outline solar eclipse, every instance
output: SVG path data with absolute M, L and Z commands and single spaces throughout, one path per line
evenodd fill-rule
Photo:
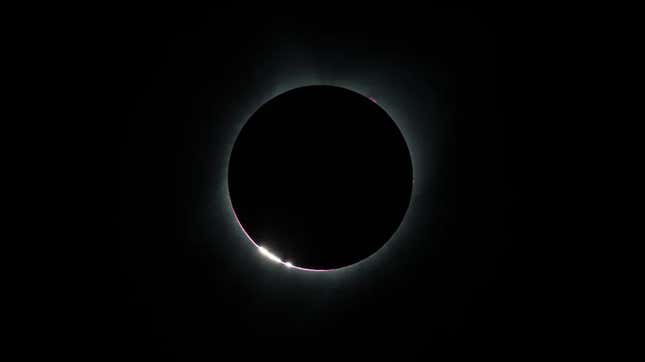
M 346 88 L 319 85 L 295 88 L 268 101 L 251 116 L 238 135 L 231 153 L 228 168 L 228 188 L 235 217 L 249 238 L 265 256 L 288 267 L 313 271 L 333 270 L 357 263 L 378 251 L 391 237 L 399 226 L 409 205 L 413 183 L 412 159 L 406 143 L 394 120 L 373 100 Z

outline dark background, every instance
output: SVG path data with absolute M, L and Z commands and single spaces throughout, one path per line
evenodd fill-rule
M 523 216 L 513 211 L 520 199 L 514 185 L 522 159 L 509 149 L 521 141 L 515 132 L 525 128 L 524 110 L 518 109 L 518 78 L 522 78 L 516 44 L 523 41 L 505 15 L 491 9 L 426 7 L 399 11 L 375 5 L 364 9 L 312 6 L 301 9 L 262 9 L 250 4 L 247 9 L 182 7 L 122 8 L 107 29 L 106 53 L 108 81 L 113 97 L 119 149 L 119 251 L 111 338 L 115 350 L 151 358 L 187 360 L 201 356 L 214 356 L 231 342 L 281 337 L 277 349 L 282 353 L 295 336 L 304 336 L 314 343 L 342 340 L 401 341 L 410 348 L 422 350 L 433 345 L 519 345 L 534 339 L 542 313 L 538 293 L 529 275 L 533 259 L 527 238 L 514 225 Z M 424 144 L 415 171 L 423 169 L 427 182 L 419 186 L 415 211 L 405 225 L 409 229 L 399 243 L 372 264 L 357 271 L 325 276 L 289 272 L 240 245 L 240 231 L 231 226 L 219 186 L 225 181 L 225 150 L 241 123 L 232 116 L 249 112 L 271 73 L 282 63 L 275 53 L 292 54 L 284 66 L 313 63 L 333 73 L 363 73 L 362 63 L 385 74 L 389 82 L 399 78 L 398 89 L 406 90 L 393 103 L 413 108 L 411 122 L 416 144 Z

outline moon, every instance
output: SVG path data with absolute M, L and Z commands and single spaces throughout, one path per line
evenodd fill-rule
M 346 88 L 324 85 L 298 87 L 274 97 L 260 107 L 243 126 L 234 143 L 228 165 L 228 190 L 235 217 L 250 241 L 258 247 L 258 251 L 271 260 L 289 268 L 311 271 L 329 271 L 355 264 L 375 253 L 387 243 L 400 225 L 409 206 L 413 185 L 412 161 L 407 144 L 395 121 L 374 100 Z

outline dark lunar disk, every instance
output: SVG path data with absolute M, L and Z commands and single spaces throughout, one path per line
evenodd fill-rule
M 328 86 L 309 86 L 291 90 L 270 100 L 255 112 L 242 129 L 234 145 L 228 167 L 229 192 L 234 211 L 241 225 L 255 243 L 264 247 L 277 257 L 298 267 L 321 270 L 335 269 L 358 262 L 374 253 L 388 241 L 399 226 L 409 205 L 413 182 L 412 165 L 409 151 L 400 130 L 386 112 L 370 99 L 344 88 Z

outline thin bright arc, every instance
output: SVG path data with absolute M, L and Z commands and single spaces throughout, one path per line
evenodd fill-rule
M 276 262 L 280 263 L 284 263 L 280 258 L 270 252 L 265 248 L 263 247 L 259 247 L 260 252 L 268 258 Z
M 295 269 L 300 270 L 314 272 L 325 272 L 338 270 L 342 268 L 330 269 L 314 269 L 306 268 L 295 265 L 290 262 L 285 262 L 280 259 L 272 254 L 265 248 L 261 246 L 252 239 L 248 233 L 244 228 L 241 223 L 233 207 L 231 207 L 234 217 L 237 223 L 244 234 L 253 245 L 264 255 L 268 257 L 272 260 L 284 265 L 291 269 Z M 274 259 L 268 256 L 271 255 L 276 258 Z

